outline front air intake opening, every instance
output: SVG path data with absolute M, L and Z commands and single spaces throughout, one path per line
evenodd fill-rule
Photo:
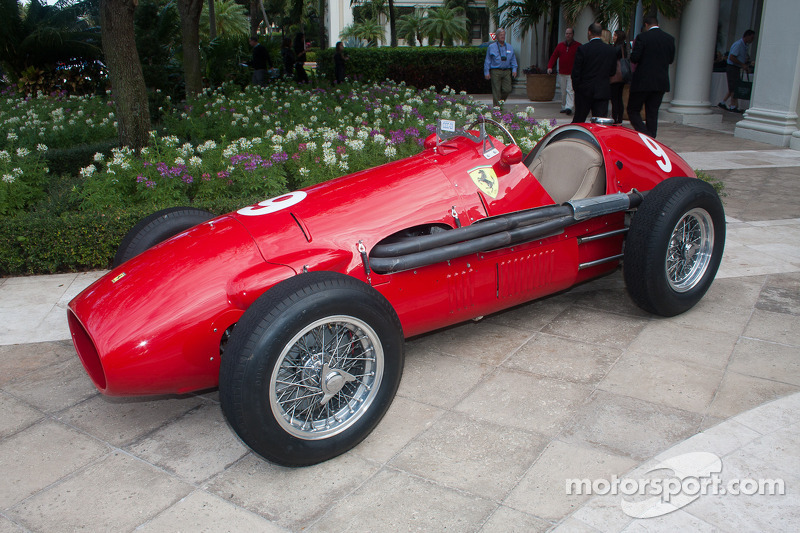
M 106 378 L 99 355 L 95 346 L 86 330 L 71 310 L 68 310 L 68 320 L 74 346 L 83 365 L 96 387 L 102 391 L 106 389 Z

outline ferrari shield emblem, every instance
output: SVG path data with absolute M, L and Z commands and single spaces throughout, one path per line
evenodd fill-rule
M 494 170 L 491 166 L 481 166 L 473 169 L 468 172 L 473 181 L 480 190 L 492 198 L 496 198 L 499 190 L 499 182 Z

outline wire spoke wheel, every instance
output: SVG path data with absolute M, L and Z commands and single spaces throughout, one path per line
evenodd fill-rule
M 311 440 L 326 438 L 344 431 L 359 419 L 369 408 L 379 388 L 383 373 L 384 354 L 376 332 L 365 322 L 350 316 L 332 316 L 316 321 L 299 332 L 284 348 L 273 371 L 269 391 L 269 403 L 275 417 L 285 430 L 298 438 Z
M 675 226 L 670 237 L 665 263 L 666 273 L 670 287 L 677 292 L 685 292 L 695 287 L 702 278 L 710 264 L 714 243 L 714 226 L 709 214 L 705 209 L 697 208 L 686 213 Z

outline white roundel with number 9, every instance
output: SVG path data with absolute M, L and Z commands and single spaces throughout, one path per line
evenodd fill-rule
M 254 206 L 243 208 L 237 211 L 237 214 L 249 216 L 259 216 L 273 213 L 297 204 L 303 200 L 308 195 L 303 191 L 296 191 L 274 198 L 260 202 Z
M 653 154 L 658 158 L 656 162 L 663 172 L 667 173 L 672 170 L 672 165 L 670 159 L 661 146 L 649 137 L 641 133 L 639 133 L 640 138 Z

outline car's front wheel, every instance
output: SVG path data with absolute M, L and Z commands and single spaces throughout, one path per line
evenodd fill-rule
M 401 379 L 404 357 L 404 341 L 399 319 L 388 301 L 370 286 L 343 274 L 319 272 L 297 275 L 269 290 L 252 305 L 235 327 L 223 357 L 220 373 L 220 398 L 223 411 L 232 428 L 252 450 L 271 461 L 288 466 L 306 466 L 330 459 L 354 447 L 372 431 L 389 408 Z
M 644 310 L 663 316 L 674 316 L 691 308 L 703 297 L 713 281 L 721 261 L 725 239 L 725 221 L 722 203 L 711 185 L 695 178 L 677 177 L 664 180 L 649 192 L 633 217 L 625 245 L 623 270 L 628 291 L 634 301 Z

